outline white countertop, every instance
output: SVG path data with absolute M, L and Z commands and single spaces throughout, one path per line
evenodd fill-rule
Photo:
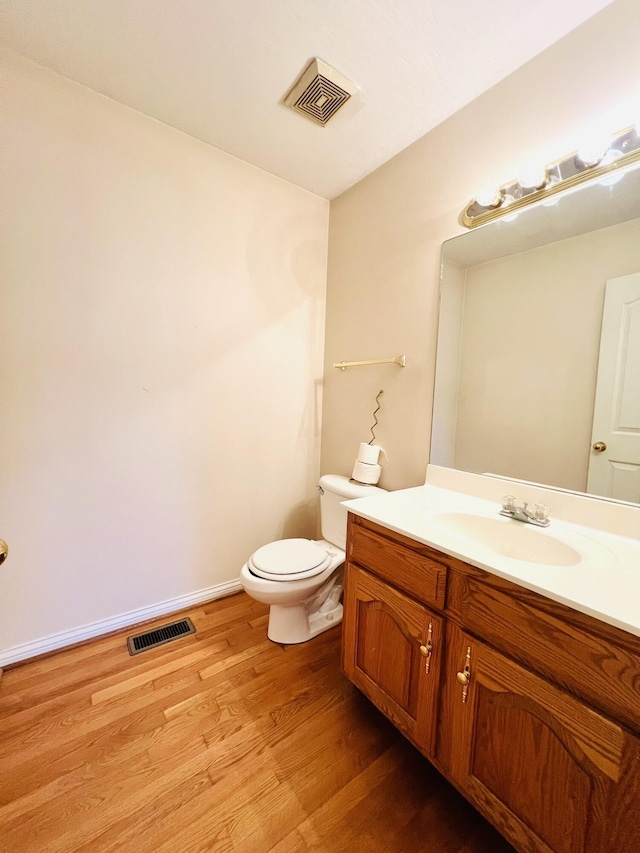
M 552 518 L 549 528 L 541 528 L 499 516 L 500 506 L 493 501 L 430 485 L 384 493 L 345 502 L 344 506 L 353 513 L 566 605 L 640 637 L 640 540 L 626 537 Z M 469 514 L 497 520 L 506 525 L 520 525 L 535 536 L 551 537 L 564 543 L 580 555 L 576 563 L 567 565 L 545 565 L 504 556 L 487 547 L 444 529 L 437 515 L 451 512 Z

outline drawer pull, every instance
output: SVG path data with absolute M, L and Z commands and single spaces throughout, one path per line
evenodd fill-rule
M 431 658 L 433 650 L 432 633 L 432 623 L 430 622 L 428 626 L 428 635 L 426 645 L 421 645 L 419 650 L 422 656 L 425 657 L 425 673 L 428 674 L 430 670 Z
M 463 704 L 467 701 L 468 687 L 471 677 L 470 667 L 471 647 L 468 647 L 464 667 L 462 671 L 457 672 L 456 677 L 458 682 L 463 686 L 462 697 Z

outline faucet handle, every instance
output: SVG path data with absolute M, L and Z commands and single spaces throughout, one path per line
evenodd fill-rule
M 516 497 L 512 495 L 504 495 L 501 500 L 502 500 L 502 509 L 507 512 L 514 512 L 516 508 Z
M 540 522 L 544 522 L 548 520 L 550 509 L 549 507 L 541 504 L 536 503 L 534 506 L 534 518 Z

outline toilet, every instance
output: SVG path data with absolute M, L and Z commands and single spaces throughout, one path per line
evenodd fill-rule
M 246 593 L 254 599 L 270 606 L 267 635 L 272 641 L 285 644 L 295 644 L 304 642 L 341 622 L 343 608 L 340 602 L 343 586 L 343 566 L 345 558 L 347 519 L 347 510 L 340 502 L 386 491 L 375 486 L 359 484 L 341 475 L 329 474 L 321 476 L 318 488 L 320 497 L 321 540 L 314 541 L 300 538 L 284 539 L 263 546 L 253 553 L 241 570 L 240 581 Z

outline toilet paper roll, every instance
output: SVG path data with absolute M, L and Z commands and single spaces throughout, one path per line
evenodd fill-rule
M 381 466 L 377 464 L 368 464 L 356 460 L 352 474 L 352 479 L 364 484 L 373 485 L 377 484 L 381 475 Z
M 360 447 L 357 459 L 357 461 L 367 464 L 371 464 L 374 465 L 378 463 L 379 455 L 381 451 L 381 447 L 365 443 L 360 443 Z

